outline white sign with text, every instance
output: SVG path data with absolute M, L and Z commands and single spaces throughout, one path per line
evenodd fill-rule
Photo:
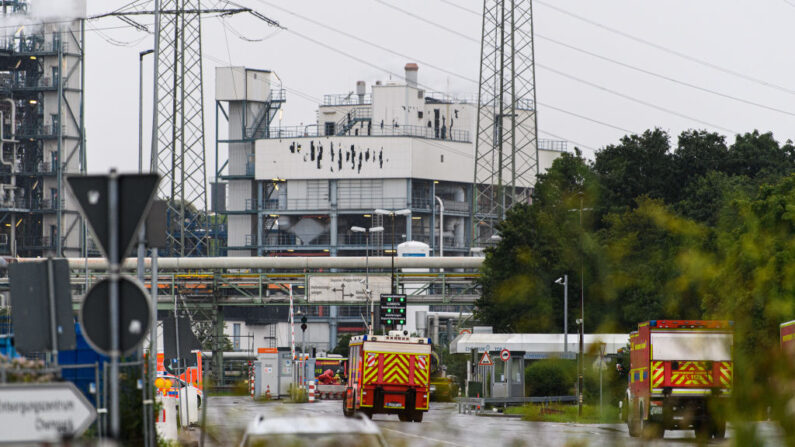
M 0 385 L 0 425 L 2 432 L 0 443 L 44 442 L 76 437 L 83 433 L 96 418 L 96 410 L 72 383 L 62 383 L 28 384 L 14 384 Z

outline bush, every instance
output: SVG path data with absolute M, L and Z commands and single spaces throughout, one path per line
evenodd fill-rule
M 552 396 L 573 395 L 576 378 L 576 361 L 559 359 L 545 359 L 532 362 L 525 370 L 525 381 L 527 394 L 530 396 Z

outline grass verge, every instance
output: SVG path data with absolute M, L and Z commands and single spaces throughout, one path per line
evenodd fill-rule
M 592 424 L 601 423 L 619 423 L 621 422 L 618 416 L 618 408 L 615 406 L 604 405 L 604 411 L 600 414 L 599 405 L 584 405 L 582 417 L 578 415 L 578 407 L 574 405 L 553 404 L 548 406 L 534 405 L 529 405 L 518 407 L 510 407 L 505 410 L 505 414 L 521 414 L 523 420 L 547 422 L 578 423 Z

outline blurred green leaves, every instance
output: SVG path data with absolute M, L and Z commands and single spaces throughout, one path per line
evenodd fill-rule
M 735 402 L 736 416 L 743 419 L 764 417 L 769 410 L 793 421 L 794 407 L 795 362 L 781 355 L 778 338 L 779 323 L 795 319 L 795 152 L 790 141 L 781 146 L 770 133 L 752 132 L 737 136 L 730 146 L 721 135 L 693 130 L 681 134 L 673 148 L 666 132 L 656 129 L 622 138 L 618 144 L 605 147 L 591 163 L 578 154 L 563 154 L 546 174 L 539 176 L 531 204 L 513 207 L 500 227 L 501 243 L 488 250 L 482 273 L 483 296 L 478 302 L 478 318 L 502 332 L 563 332 L 563 288 L 553 282 L 566 273 L 569 277 L 569 328 L 573 333 L 579 312 L 580 285 L 583 280 L 587 332 L 629 332 L 641 321 L 652 319 L 714 318 L 735 320 L 737 356 Z M 786 430 L 795 431 L 795 424 L 784 424 Z

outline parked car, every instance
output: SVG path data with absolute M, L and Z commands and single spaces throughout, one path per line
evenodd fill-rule
M 279 447 L 284 446 L 295 447 L 302 446 L 325 447 L 337 446 L 354 447 L 387 447 L 386 442 L 378 427 L 370 420 L 363 416 L 359 416 L 351 418 L 326 416 L 284 417 L 268 418 L 259 414 L 248 426 L 240 445 L 244 447 Z

